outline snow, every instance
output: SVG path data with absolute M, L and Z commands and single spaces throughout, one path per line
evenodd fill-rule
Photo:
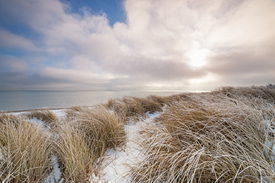
M 271 159 L 274 163 L 275 159 L 275 137 L 274 139 L 275 132 L 274 125 L 274 121 L 265 119 L 261 122 L 265 125 L 266 130 L 268 134 L 264 135 L 266 136 L 265 144 L 265 147 L 264 147 L 271 156 Z M 263 177 L 259 177 L 261 178 L 261 182 L 266 183 L 270 182 L 268 178 L 264 176 Z M 273 162 L 271 165 L 273 169 L 274 173 L 275 171 L 275 167 Z
M 275 161 L 275 140 L 274 136 L 275 134 L 275 130 L 272 123 L 274 123 L 270 120 L 265 120 L 261 122 L 265 125 L 266 130 L 268 134 L 266 134 L 265 147 L 266 145 L 265 149 L 266 147 L 269 152 L 271 149 L 271 157 L 272 161 Z
M 130 178 L 128 175 L 131 166 L 133 166 L 137 163 L 143 160 L 144 157 L 141 150 L 139 145 L 137 143 L 141 138 L 140 132 L 143 126 L 147 124 L 147 123 L 151 123 L 154 119 L 160 115 L 159 111 L 152 114 L 148 112 L 146 114 L 147 117 L 145 119 L 141 119 L 137 122 L 129 121 L 128 125 L 124 125 L 125 130 L 127 137 L 126 147 L 122 148 L 116 150 L 110 149 L 105 153 L 103 163 L 102 165 L 103 169 L 101 174 L 97 176 L 91 174 L 90 180 L 91 182 L 108 183 L 126 183 L 131 182 Z M 61 179 L 61 174 L 57 160 L 57 156 L 53 155 L 52 154 L 51 161 L 53 168 L 51 174 L 42 182 L 47 183 L 53 183 L 57 182 L 61 183 L 65 180 Z M 35 118 L 28 120 L 32 123 L 37 125 L 41 127 L 44 132 L 48 135 L 51 135 L 51 132 L 48 130 L 43 121 L 36 119 L 38 118 Z M 66 110 L 64 109 L 60 109 L 58 110 L 51 110 L 60 120 L 65 116 Z M 23 115 L 28 112 L 16 112 L 12 115 Z M 0 161 L 3 157 L 0 148 Z M 165 111 L 167 107 L 163 107 L 163 111 Z
M 0 161 L 4 159 L 4 157 L 2 153 L 2 149 L 0 147 Z
M 151 114 L 148 112 L 146 112 L 147 118 L 136 123 L 130 121 L 129 124 L 125 125 L 125 130 L 127 137 L 127 141 L 125 149 L 120 149 L 116 151 L 112 149 L 108 150 L 105 154 L 105 158 L 103 162 L 103 167 L 102 174 L 97 177 L 94 175 L 91 176 L 91 182 L 106 183 L 129 183 L 132 181 L 128 175 L 131 166 L 133 166 L 138 163 L 144 159 L 144 155 L 143 155 L 139 145 L 137 143 L 141 139 L 140 132 L 143 126 L 151 122 L 161 114 L 158 112 Z
M 29 121 L 34 124 L 36 124 L 38 126 L 44 127 L 45 126 L 44 122 L 40 120 L 35 117 L 29 120 Z
M 97 178 L 93 178 L 96 179 L 100 179 L 99 183 L 100 182 L 104 182 L 115 183 L 119 182 L 123 183 L 130 182 L 128 177 L 127 179 L 127 173 L 129 170 L 129 166 L 133 165 L 143 159 L 139 149 L 137 143 L 136 145 L 135 141 L 137 138 L 142 122 L 139 122 L 136 124 L 125 125 L 125 129 L 127 136 L 127 142 L 124 151 L 121 149 L 122 150 L 115 151 L 112 149 L 108 150 L 105 154 L 105 160 L 103 163 L 103 167 L 105 167 L 103 170 L 103 177 Z
M 137 122 L 129 121 L 128 125 L 124 125 L 125 130 L 127 138 L 125 147 L 116 150 L 110 149 L 105 153 L 102 165 L 102 171 L 99 175 L 95 176 L 93 173 L 90 178 L 90 182 L 107 183 L 130 183 L 131 179 L 129 175 L 130 168 L 134 166 L 140 162 L 144 159 L 144 155 L 141 148 L 137 143 L 141 141 L 142 136 L 140 134 L 143 127 L 147 124 L 152 122 L 155 118 L 160 116 L 161 112 L 156 112 L 151 114 L 147 111 L 145 119 L 141 119 Z M 266 119 L 262 121 L 265 125 L 266 130 L 269 134 L 266 134 L 265 148 L 271 152 L 271 157 L 272 161 L 275 161 L 275 139 L 273 135 L 275 135 L 275 130 L 273 125 L 274 121 L 268 120 Z M 61 180 L 61 174 L 57 160 L 58 157 L 52 154 L 51 161 L 53 168 L 51 174 L 42 182 L 47 183 L 63 182 L 64 181 L 63 177 Z M 50 131 L 49 132 L 42 121 L 34 118 L 30 120 L 30 122 L 42 127 L 43 131 L 49 135 Z M 56 110 L 51 110 L 60 120 L 64 117 L 66 113 L 66 109 L 60 109 Z M 17 112 L 11 114 L 17 115 L 21 115 L 27 112 Z M 267 178 L 263 176 L 262 178 L 262 182 L 268 182 Z M 0 160 L 4 159 L 0 148 Z M 163 106 L 163 111 L 167 111 L 167 106 Z M 275 166 L 272 165 L 274 170 L 275 173 Z
M 13 112 L 10 114 L 17 116 L 23 115 L 27 113 L 28 112 Z
M 43 182 L 46 183 L 53 183 L 57 182 L 62 183 L 63 181 L 63 177 L 60 181 L 61 176 L 61 172 L 59 168 L 59 165 L 57 161 L 57 156 L 53 155 L 51 157 L 51 161 L 53 168 L 53 169 L 51 173 Z
M 125 148 L 121 148 L 117 150 L 110 149 L 105 153 L 104 160 L 102 165 L 103 169 L 101 174 L 97 176 L 92 175 L 90 181 L 92 182 L 107 183 L 105 182 L 112 183 L 126 183 L 131 182 L 130 178 L 128 174 L 130 167 L 143 160 L 143 156 L 141 152 L 140 146 L 137 143 L 141 137 L 140 132 L 143 126 L 150 122 L 160 115 L 159 111 L 152 114 L 146 112 L 147 118 L 141 120 L 137 122 L 129 121 L 129 124 L 124 126 L 127 137 L 127 140 Z M 61 174 L 57 160 L 57 157 L 54 155 L 52 155 L 51 160 L 53 168 L 51 174 L 42 182 L 47 183 L 63 182 L 63 179 L 60 180 Z M 29 120 L 30 122 L 42 127 L 43 131 L 49 135 L 51 132 L 46 128 L 44 122 L 35 118 Z M 50 110 L 60 119 L 65 116 L 65 108 L 60 110 Z M 25 113 L 25 112 L 12 113 L 16 115 L 21 115 Z
M 56 155 L 52 155 L 51 158 L 51 163 L 53 167 L 53 169 L 51 173 L 43 182 L 46 183 L 55 183 L 57 182 L 62 183 L 63 181 L 63 179 L 60 180 L 61 176 L 61 172 L 59 168 L 59 165 L 57 161 L 57 157 Z M 34 124 L 42 128 L 43 132 L 49 136 L 53 135 L 52 134 L 48 129 L 44 123 L 44 122 L 34 117 L 35 118 L 30 119 L 29 121 Z M 62 114 L 60 111 L 59 114 Z M 56 114 L 58 114 L 57 112 Z
M 66 112 L 66 109 L 51 109 L 53 110 L 48 110 L 54 113 L 59 119 L 65 116 Z M 27 113 L 29 113 L 29 111 L 24 111 L 20 112 L 11 112 L 11 114 L 18 116 L 23 115 Z
M 161 112 L 156 112 L 151 114 L 147 111 L 145 119 L 141 119 L 137 122 L 129 121 L 127 125 L 124 125 L 125 130 L 127 138 L 125 147 L 115 150 L 110 148 L 105 154 L 103 158 L 102 167 L 101 173 L 97 176 L 93 174 L 90 178 L 90 182 L 107 183 L 130 183 L 131 179 L 129 175 L 130 168 L 141 162 L 144 158 L 141 147 L 137 144 L 142 140 L 141 131 L 145 125 L 152 122 L 155 118 L 160 116 Z M 267 131 L 265 145 L 266 150 L 271 153 L 271 157 L 272 161 L 275 161 L 275 139 L 273 135 L 275 135 L 275 131 L 273 121 L 266 119 L 262 121 L 265 125 L 266 131 Z M 47 183 L 63 182 L 64 181 L 63 177 L 61 180 L 61 174 L 57 160 L 57 156 L 53 155 L 52 154 L 51 161 L 53 168 L 51 174 L 42 182 Z M 43 131 L 49 135 L 51 135 L 49 130 L 44 125 L 43 121 L 33 118 L 30 122 L 42 127 Z M 60 120 L 64 117 L 66 113 L 66 109 L 60 109 L 56 110 L 51 110 Z M 11 114 L 17 115 L 21 115 L 27 112 L 17 112 Z M 267 178 L 263 176 L 262 178 L 262 182 L 268 182 Z M 0 148 L 0 160 L 4 158 Z M 167 106 L 163 106 L 163 111 L 167 111 Z M 275 173 L 275 166 L 272 165 L 274 170 Z
M 66 109 L 59 109 L 57 110 L 49 110 L 52 112 L 60 119 L 64 117 L 66 113 Z

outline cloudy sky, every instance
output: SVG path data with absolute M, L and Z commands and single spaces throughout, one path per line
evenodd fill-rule
M 201 91 L 212 90 L 220 86 L 239 86 L 262 85 L 269 83 L 275 83 L 275 0 L 133 0 L 0 0 L 0 90 L 160 90 L 170 90 Z

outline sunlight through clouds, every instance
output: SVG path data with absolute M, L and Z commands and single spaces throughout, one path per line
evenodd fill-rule
M 179 0 L 155 0 L 125 0 L 122 4 L 126 18 L 125 22 L 118 21 L 111 26 L 107 16 L 104 12 L 92 13 L 87 6 L 77 12 L 70 11 L 72 5 L 66 1 L 52 0 L 45 1 L 41 0 L 34 1 L 30 0 L 10 0 L 0 2 L 1 21 L 12 22 L 35 32 L 37 36 L 30 36 L 24 33 L 20 34 L 6 26 L 0 27 L 1 46 L 0 56 L 11 56 L 20 60 L 24 60 L 26 67 L 24 71 L 14 71 L 11 65 L 7 65 L 0 72 L 1 81 L 0 88 L 8 88 L 15 84 L 19 87 L 29 87 L 35 89 L 43 88 L 43 82 L 50 89 L 58 89 L 56 83 L 65 84 L 72 89 L 89 84 L 85 88 L 92 89 L 102 84 L 100 88 L 116 90 L 135 87 L 141 89 L 155 88 L 160 89 L 182 88 L 184 90 L 191 90 L 195 87 L 199 90 L 210 90 L 221 85 L 262 85 L 275 81 L 275 57 L 274 51 L 275 43 L 275 12 L 275 2 L 271 0 L 220 0 L 201 1 Z M 16 72 L 17 77 L 13 78 Z M 5 21 L 2 17 L 7 17 Z
M 194 67 L 194 69 L 203 67 L 206 63 L 207 65 L 207 57 L 209 53 L 210 52 L 204 49 L 200 50 L 193 50 L 188 53 L 188 56 L 189 60 L 188 65 L 190 65 L 193 69 Z

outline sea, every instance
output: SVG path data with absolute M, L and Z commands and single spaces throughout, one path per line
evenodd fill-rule
M 0 111 L 4 112 L 7 111 L 21 111 L 37 109 L 56 109 L 67 108 L 73 106 L 92 106 L 97 104 L 104 103 L 113 98 L 121 98 L 127 96 L 145 97 L 152 94 L 162 96 L 166 96 L 175 94 L 182 93 L 181 91 L 0 91 Z

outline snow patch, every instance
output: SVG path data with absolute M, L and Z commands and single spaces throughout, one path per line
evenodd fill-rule
M 128 174 L 131 167 L 140 162 L 145 158 L 141 148 L 138 144 L 142 137 L 140 134 L 142 127 L 148 123 L 151 123 L 155 118 L 160 116 L 161 113 L 157 112 L 151 114 L 147 111 L 146 116 L 148 117 L 136 123 L 130 120 L 128 124 L 124 126 L 127 137 L 127 141 L 125 149 L 120 149 L 116 151 L 112 149 L 108 150 L 105 154 L 105 158 L 103 162 L 103 169 L 102 174 L 98 176 L 92 175 L 90 179 L 91 182 L 106 183 L 130 183 L 131 179 Z
M 4 159 L 4 155 L 2 153 L 2 149 L 0 147 L 0 161 Z
M 51 173 L 44 181 L 44 183 L 55 183 L 57 182 L 62 183 L 63 181 L 63 177 L 60 181 L 61 176 L 61 172 L 59 168 L 59 165 L 57 161 L 57 156 L 53 155 L 51 157 L 51 161 L 53 168 L 53 169 Z
M 28 121 L 38 126 L 44 127 L 45 126 L 44 122 L 40 120 L 35 117 L 31 119 Z
M 63 118 L 66 114 L 66 109 L 60 109 L 58 110 L 51 110 L 51 112 L 52 112 L 56 115 L 59 120 Z

